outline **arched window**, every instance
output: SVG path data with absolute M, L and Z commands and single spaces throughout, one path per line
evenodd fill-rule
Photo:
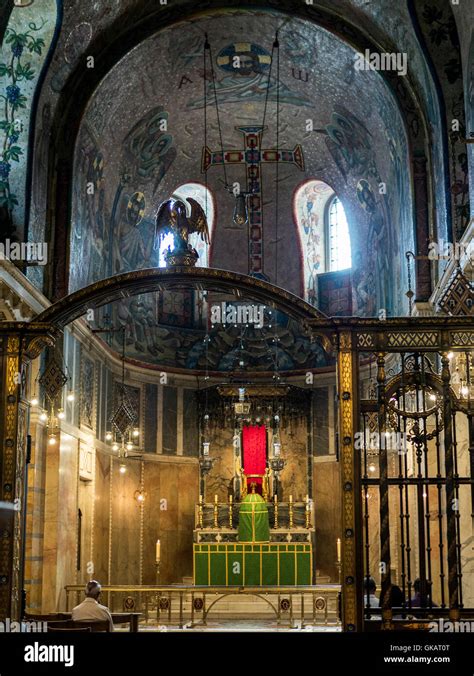
M 343 206 L 338 197 L 334 196 L 329 204 L 327 215 L 327 261 L 328 259 L 327 271 L 337 271 L 347 269 L 352 267 L 351 254 L 351 248 L 348 224 Z
M 318 305 L 318 275 L 351 267 L 350 241 L 347 222 L 342 204 L 335 194 L 333 189 L 323 181 L 311 179 L 302 184 L 297 190 L 294 197 L 294 212 L 301 244 L 304 282 L 304 299 L 314 305 Z
M 179 186 L 174 192 L 171 198 L 175 200 L 182 200 L 186 205 L 189 213 L 189 206 L 185 199 L 189 198 L 193 198 L 201 205 L 207 216 L 210 238 L 212 242 L 212 236 L 214 224 L 214 204 L 212 194 L 205 186 L 199 183 L 191 182 Z M 190 245 L 195 248 L 199 256 L 196 266 L 200 267 L 209 267 L 209 245 L 206 244 L 198 233 L 192 233 L 189 238 Z M 170 232 L 161 242 L 159 257 L 159 267 L 165 267 L 165 255 L 168 248 L 173 246 L 173 236 Z

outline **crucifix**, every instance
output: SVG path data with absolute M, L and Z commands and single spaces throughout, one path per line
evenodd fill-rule
M 255 275 L 263 275 L 263 235 L 261 167 L 266 163 L 286 163 L 295 165 L 303 172 L 305 168 L 302 146 L 298 143 L 293 150 L 275 149 L 262 149 L 262 135 L 266 126 L 237 126 L 236 130 L 241 132 L 244 137 L 244 150 L 235 150 L 212 151 L 204 145 L 202 156 L 202 173 L 206 172 L 210 167 L 218 165 L 245 165 L 246 171 L 248 196 L 249 230 L 249 273 Z

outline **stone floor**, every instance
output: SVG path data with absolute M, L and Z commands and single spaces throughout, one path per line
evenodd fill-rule
M 195 625 L 194 627 L 186 626 L 182 629 L 175 625 L 146 625 L 140 624 L 139 632 L 203 632 L 222 633 L 229 632 L 233 633 L 238 632 L 277 632 L 281 633 L 316 632 L 341 632 L 340 626 L 332 625 L 315 625 L 307 624 L 301 629 L 300 622 L 295 621 L 294 628 L 290 628 L 287 623 L 278 626 L 274 621 L 268 620 L 233 620 L 229 619 L 221 622 L 217 621 L 208 622 L 207 626 L 201 625 Z

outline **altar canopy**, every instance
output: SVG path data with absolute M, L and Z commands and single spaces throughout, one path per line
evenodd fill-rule
M 267 444 L 266 429 L 264 425 L 259 426 L 244 426 L 242 433 L 244 472 L 248 478 L 248 483 L 254 483 L 258 486 L 262 485 L 262 478 L 266 470 L 266 448 Z

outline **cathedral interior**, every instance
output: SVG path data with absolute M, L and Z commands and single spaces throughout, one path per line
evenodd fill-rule
M 323 632 L 424 630 L 436 623 L 474 620 L 474 3 L 437 0 L 251 0 L 1 0 L 0 21 L 0 620 L 47 622 L 50 629 L 78 631 L 74 614 L 92 580 L 99 583 L 116 631 L 290 630 L 297 628 Z

